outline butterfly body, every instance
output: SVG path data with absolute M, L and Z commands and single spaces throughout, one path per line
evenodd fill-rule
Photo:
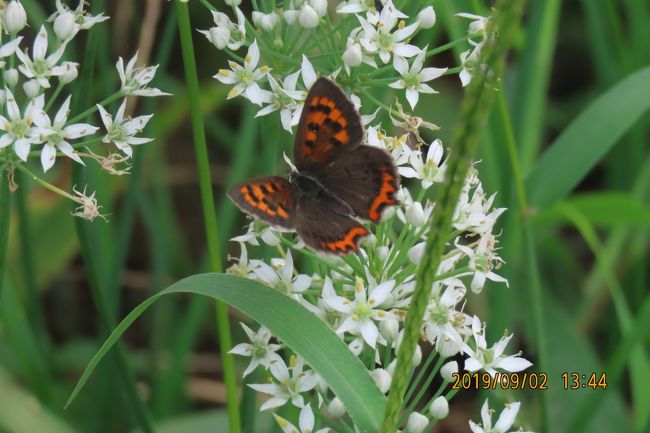
M 381 149 L 361 144 L 363 133 L 360 118 L 352 103 L 338 86 L 327 78 L 319 78 L 308 93 L 298 127 L 294 149 L 294 158 L 297 170 L 291 173 L 287 179 L 277 176 L 264 177 L 241 183 L 230 188 L 228 194 L 232 201 L 245 212 L 258 217 L 271 225 L 284 230 L 295 230 L 307 245 L 315 250 L 338 254 L 346 254 L 357 251 L 360 240 L 370 232 L 354 218 L 378 222 L 383 211 L 388 207 L 397 203 L 396 194 L 400 184 L 397 170 L 391 156 Z

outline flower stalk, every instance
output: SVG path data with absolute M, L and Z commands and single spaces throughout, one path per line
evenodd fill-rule
M 411 369 L 411 362 L 420 333 L 423 318 L 432 289 L 433 281 L 442 257 L 447 240 L 444 234 L 451 230 L 452 219 L 466 176 L 489 114 L 496 84 L 502 73 L 505 55 L 511 43 L 519 23 L 524 0 L 502 0 L 497 3 L 493 17 L 488 24 L 487 32 L 490 36 L 481 52 L 481 63 L 486 66 L 472 81 L 467 91 L 465 101 L 461 109 L 460 123 L 456 130 L 452 146 L 453 151 L 448 161 L 447 184 L 438 191 L 437 202 L 439 206 L 432 216 L 429 224 L 430 230 L 423 259 L 416 275 L 416 286 L 411 306 L 407 315 L 404 332 L 404 339 L 397 356 L 397 364 L 380 433 L 395 433 Z M 498 33 L 499 37 L 493 37 Z
M 200 103 L 200 93 L 193 46 L 190 20 L 187 3 L 177 0 L 176 7 L 186 83 L 188 90 L 192 128 L 199 175 L 200 192 L 208 247 L 211 271 L 222 272 L 221 252 L 219 245 L 217 219 L 213 201 L 212 181 L 210 173 L 204 124 Z M 241 433 L 241 420 L 239 412 L 236 380 L 233 356 L 229 353 L 232 343 L 227 307 L 224 303 L 217 301 L 215 305 L 216 309 L 217 331 L 219 336 L 220 350 L 226 387 L 229 428 L 230 433 Z
M 0 172 L 0 297 L 1 297 L 5 274 L 7 257 L 9 234 L 10 213 L 11 207 L 11 198 L 9 174 L 5 169 Z

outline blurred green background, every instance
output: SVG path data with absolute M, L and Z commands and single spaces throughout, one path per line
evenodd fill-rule
M 507 73 L 481 147 L 479 171 L 487 193 L 498 192 L 496 206 L 510 208 L 502 219 L 501 256 L 507 261 L 501 273 L 510 280 L 510 287 L 488 287 L 479 304 L 467 306 L 487 321 L 494 339 L 506 328 L 515 333 L 519 345 L 533 362 L 545 359 L 538 371 L 548 373 L 548 391 L 512 391 L 504 397 L 524 401 L 525 424 L 535 430 L 547 400 L 551 432 L 650 432 L 650 343 L 648 261 L 650 225 L 650 154 L 647 106 L 650 102 L 650 3 L 646 0 L 529 0 L 516 50 L 510 56 Z M 154 85 L 174 96 L 137 102 L 143 111 L 156 113 L 143 135 L 156 140 L 137 149 L 131 176 L 110 177 L 90 166 L 85 175 L 111 220 L 83 225 L 92 248 L 83 260 L 69 204 L 20 177 L 11 224 L 8 276 L 0 301 L 0 432 L 128 432 L 136 425 L 133 410 L 116 379 L 116 360 L 106 359 L 82 394 L 68 410 L 62 409 L 79 375 L 106 335 L 100 328 L 88 284 L 89 272 L 94 272 L 111 307 L 109 314 L 117 321 L 142 300 L 184 276 L 206 270 L 207 262 L 199 193 L 175 12 L 170 1 L 92 0 L 91 11 L 105 10 L 112 19 L 74 41 L 82 69 L 94 67 L 95 80 L 89 98 L 98 99 L 117 84 L 114 63 L 118 56 L 129 58 L 137 50 L 153 64 L 160 64 Z M 124 343 L 141 391 L 164 432 L 225 432 L 224 393 L 211 302 L 199 297 L 177 297 L 160 301 L 128 330 Z M 199 69 L 222 251 L 238 255 L 226 240 L 241 232 L 245 219 L 223 195 L 226 186 L 251 176 L 274 172 L 282 166 L 281 151 L 291 149 L 293 138 L 276 126 L 277 115 L 254 119 L 255 108 L 239 99 L 226 102 L 227 89 L 211 77 L 227 60 L 198 33 L 193 34 Z M 422 45 L 436 46 L 464 35 L 466 24 L 452 15 L 461 11 L 489 14 L 489 5 L 467 0 L 435 0 L 438 24 L 417 36 Z M 420 100 L 418 115 L 442 127 L 438 138 L 449 141 L 463 92 L 455 75 L 437 81 L 438 96 Z M 450 417 L 436 425 L 436 432 L 466 432 L 468 418 L 476 419 L 484 395 L 463 392 L 452 401 Z M 608 389 L 563 390 L 561 372 L 608 373 Z M 54 9 L 54 1 L 23 0 L 32 28 L 37 28 Z M 211 16 L 199 2 L 189 2 L 193 28 L 211 27 Z M 68 160 L 58 165 L 49 178 L 67 190 L 73 182 Z M 458 65 L 458 52 L 436 57 L 436 65 Z M 513 166 L 507 143 L 515 143 L 520 161 Z M 516 170 L 526 181 L 526 191 L 516 188 Z M 271 425 L 268 417 L 257 422 L 261 432 Z M 240 327 L 233 326 L 235 342 L 243 340 Z M 246 318 L 232 310 L 232 324 Z M 540 286 L 542 297 L 534 297 L 534 285 Z M 542 322 L 534 326 L 535 308 Z M 522 192 L 529 206 L 522 206 Z

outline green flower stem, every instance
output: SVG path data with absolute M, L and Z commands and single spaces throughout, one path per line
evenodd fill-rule
M 50 97 L 47 103 L 44 108 L 44 111 L 49 111 L 49 110 L 57 98 L 64 87 L 66 85 L 63 83 L 59 82 L 59 83 L 52 95 Z
M 53 192 L 76 202 L 75 197 L 67 192 L 51 184 L 39 177 L 34 174 L 24 166 L 18 163 L 15 167 L 26 175 L 31 179 L 47 189 Z
M 517 31 L 524 0 L 500 0 L 496 5 L 494 14 L 488 25 L 488 35 L 494 35 L 498 30 L 499 38 L 490 37 L 481 53 L 480 63 L 486 66 L 471 82 L 461 109 L 460 123 L 457 128 L 451 148 L 455 151 L 450 155 L 447 175 L 448 183 L 437 191 L 437 212 L 433 213 L 429 224 L 430 230 L 423 259 L 416 275 L 416 286 L 406 320 L 403 341 L 397 356 L 397 364 L 380 433 L 394 433 L 397 427 L 410 369 L 410 365 L 420 334 L 421 325 L 431 292 L 434 278 L 443 255 L 448 233 L 452 228 L 452 219 L 455 208 L 476 148 L 481 138 L 489 114 L 496 81 L 502 76 L 504 57 Z
M 8 250 L 10 215 L 12 195 L 9 186 L 9 172 L 3 169 L 0 173 L 0 294 L 3 293 L 2 289 L 4 284 L 4 280 L 6 268 L 6 263 Z
M 212 183 L 208 158 L 205 131 L 200 101 L 200 93 L 192 37 L 192 31 L 187 3 L 177 0 L 176 7 L 185 75 L 189 99 L 191 119 L 199 176 L 200 191 L 210 262 L 211 271 L 222 272 L 221 254 L 219 245 L 217 219 L 213 201 Z M 236 377 L 233 357 L 229 352 L 232 342 L 227 306 L 221 302 L 216 302 L 217 330 L 219 337 L 220 348 L 227 399 L 227 407 L 230 433 L 241 433 L 241 419 L 239 414 Z
M 98 110 L 97 105 L 105 106 L 114 101 L 124 96 L 123 91 L 119 91 L 101 101 L 100 103 L 89 108 L 84 111 L 71 119 L 68 120 L 67 124 L 72 124 L 80 121 L 84 119 Z

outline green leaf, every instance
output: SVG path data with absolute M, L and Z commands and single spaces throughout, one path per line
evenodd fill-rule
M 359 431 L 366 433 L 374 433 L 378 430 L 386 402 L 360 361 L 325 323 L 297 302 L 278 291 L 250 280 L 230 275 L 213 273 L 194 275 L 179 281 L 149 298 L 134 309 L 116 328 L 91 360 L 68 400 L 66 407 L 76 398 L 97 365 L 125 331 L 147 308 L 162 296 L 175 293 L 189 293 L 207 296 L 226 303 L 238 309 L 268 328 L 289 347 L 304 358 L 307 364 L 323 378 L 333 391 L 343 402 Z
M 650 227 L 650 207 L 633 195 L 619 192 L 599 192 L 574 195 L 559 203 L 547 210 L 543 211 L 535 217 L 534 221 L 539 222 L 566 220 L 566 215 L 563 210 L 567 205 L 581 213 L 589 222 L 595 226 L 609 228 L 624 226 Z
M 598 98 L 571 123 L 540 158 L 526 179 L 526 184 L 530 205 L 537 208 L 546 208 L 566 196 L 595 165 L 618 141 L 650 107 L 650 67 L 644 67 L 621 81 Z

